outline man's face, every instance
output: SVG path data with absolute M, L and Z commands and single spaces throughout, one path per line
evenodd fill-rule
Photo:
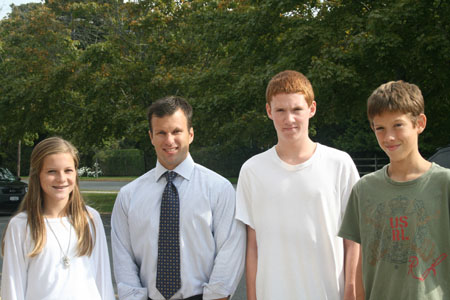
M 279 142 L 280 141 L 296 142 L 308 138 L 309 119 L 315 114 L 316 108 L 315 100 L 309 107 L 303 94 L 291 93 L 293 94 L 280 94 L 273 96 L 271 103 L 266 105 L 266 110 L 269 118 L 273 120 L 274 126 L 276 130 Z
M 188 129 L 187 124 L 187 119 L 184 113 L 180 108 L 171 115 L 164 116 L 160 118 L 154 115 L 151 120 L 152 127 L 152 131 L 149 131 L 149 135 L 156 152 L 158 160 L 166 169 L 171 170 L 175 168 L 187 157 L 189 150 L 189 146 L 193 139 L 194 135 L 193 128 Z

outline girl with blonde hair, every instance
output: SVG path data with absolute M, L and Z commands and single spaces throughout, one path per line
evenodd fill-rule
M 2 248 L 3 260 L 1 291 L 1 298 L 9 300 L 40 300 L 44 299 L 73 300 L 115 300 L 112 284 L 108 251 L 104 229 L 99 213 L 92 208 L 85 205 L 79 189 L 79 179 L 77 173 L 79 161 L 77 149 L 70 143 L 58 137 L 52 137 L 39 142 L 32 151 L 30 167 L 29 188 L 16 215 L 11 218 L 3 238 Z

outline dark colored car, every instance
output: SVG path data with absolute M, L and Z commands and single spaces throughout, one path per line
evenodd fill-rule
M 429 161 L 434 162 L 435 162 L 440 165 L 447 168 L 450 168 L 450 146 L 446 146 L 448 147 L 441 148 L 433 155 L 429 158 Z
M 20 180 L 21 179 L 15 176 L 6 168 L 0 166 L 0 212 L 12 212 L 16 210 L 22 200 L 28 189 L 28 185 Z

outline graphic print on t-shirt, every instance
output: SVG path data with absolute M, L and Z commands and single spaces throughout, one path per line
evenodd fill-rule
M 408 263 L 410 276 L 419 280 L 424 280 L 431 271 L 435 276 L 438 265 L 448 256 L 444 253 L 438 253 L 436 243 L 432 239 L 429 233 L 429 223 L 440 217 L 440 211 L 428 212 L 426 210 L 423 201 L 419 199 L 412 199 L 405 196 L 398 196 L 387 201 L 383 201 L 375 205 L 369 206 L 363 215 L 363 222 L 372 228 L 371 240 L 368 241 L 369 257 L 368 263 L 373 266 L 382 261 L 393 264 L 397 269 L 400 265 Z

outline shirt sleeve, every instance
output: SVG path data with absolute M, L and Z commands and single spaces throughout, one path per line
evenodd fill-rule
M 140 268 L 137 264 L 132 248 L 128 223 L 128 212 L 127 207 L 129 200 L 125 192 L 121 191 L 118 195 L 113 210 L 111 220 L 111 236 L 113 260 L 114 272 L 117 285 L 119 300 L 148 300 L 148 289 L 142 286 L 139 275 Z
M 96 270 L 96 283 L 101 299 L 106 300 L 114 300 L 115 298 L 112 282 L 110 264 L 108 249 L 107 245 L 105 232 L 101 218 L 97 211 L 91 208 L 91 213 L 94 221 L 95 229 L 95 244 L 92 256 Z
M 219 193 L 217 203 L 213 210 L 213 229 L 216 248 L 216 252 L 213 269 L 208 283 L 204 286 L 203 293 L 203 299 L 216 299 L 226 297 L 234 293 L 243 273 L 245 254 L 245 229 L 244 224 L 235 219 L 235 190 L 229 182 L 223 187 Z
M 5 233 L 4 244 L 4 251 L 2 271 L 1 292 L 1 298 L 4 299 L 25 300 L 27 281 L 27 268 L 29 259 L 26 252 L 26 233 L 27 235 L 26 222 L 15 222 L 14 217 L 9 224 Z
M 237 187 L 236 200 L 236 218 L 246 224 L 253 228 L 254 228 L 254 224 L 252 214 L 251 206 L 251 202 L 252 198 L 251 199 L 250 185 L 247 174 L 247 169 L 245 165 L 241 169 L 239 176 Z
M 353 161 L 350 156 L 346 153 L 346 162 L 344 168 L 344 173 L 342 177 L 341 178 L 345 180 L 345 181 L 341 183 L 342 188 L 341 193 L 342 209 L 341 213 L 341 217 L 343 217 L 346 208 L 348 203 L 351 192 L 353 187 L 360 178 L 359 173 Z
M 360 225 L 359 203 L 358 198 L 357 185 L 353 187 L 345 213 L 344 218 L 339 231 L 338 236 L 361 244 Z

